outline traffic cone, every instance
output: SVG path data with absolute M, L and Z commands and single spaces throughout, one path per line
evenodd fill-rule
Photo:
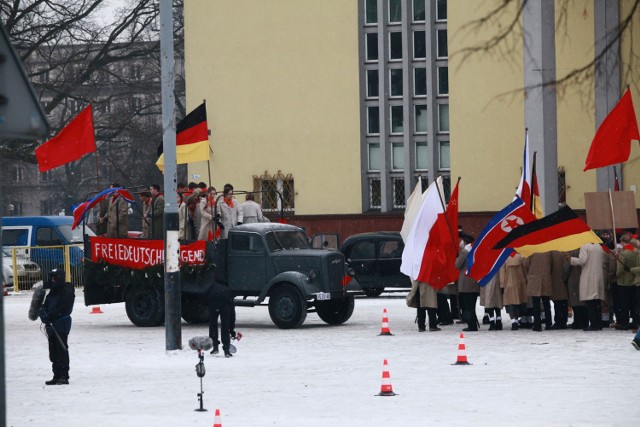
M 93 308 L 92 306 L 92 312 L 91 310 L 90 314 L 103 314 L 103 310 L 102 312 L 99 306 L 94 306 Z
M 378 335 L 393 335 L 390 331 L 388 323 L 387 310 L 385 309 L 387 308 L 383 309 L 383 316 L 382 320 L 381 333 Z
M 455 365 L 470 365 L 467 358 L 466 352 L 466 348 L 464 342 L 464 334 L 460 332 L 460 341 L 458 347 L 457 361 L 456 361 Z
M 220 410 L 218 409 L 216 409 L 214 419 L 213 427 L 222 427 L 220 412 Z
M 383 368 L 381 388 L 380 393 L 376 396 L 392 396 L 397 395 L 393 391 L 390 379 L 390 374 L 387 366 L 388 364 L 387 359 L 384 359 Z

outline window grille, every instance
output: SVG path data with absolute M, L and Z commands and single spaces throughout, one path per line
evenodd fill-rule
M 381 209 L 381 184 L 379 178 L 370 178 L 369 183 L 369 209 Z
M 253 176 L 253 191 L 257 192 L 255 195 L 256 202 L 260 204 L 263 212 L 279 212 L 281 209 L 288 212 L 295 212 L 295 200 L 294 179 L 291 174 L 283 175 L 280 170 L 276 174 L 272 175 L 265 171 L 263 175 L 259 176 Z M 279 196 L 278 193 L 282 195 L 282 200 Z
M 405 187 L 403 178 L 392 178 L 393 194 L 393 209 L 403 209 L 406 207 L 405 200 Z

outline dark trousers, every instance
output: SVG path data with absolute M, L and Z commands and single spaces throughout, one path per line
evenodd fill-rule
M 460 292 L 459 295 L 462 312 L 462 320 L 467 323 L 469 330 L 477 330 L 479 325 L 478 320 L 476 314 L 476 303 L 479 293 L 464 293 Z
M 602 329 L 602 323 L 601 302 L 598 298 L 594 300 L 590 300 L 586 301 L 588 318 L 589 328 L 596 329 Z
M 48 340 L 49 354 L 49 358 L 52 364 L 52 370 L 55 378 L 60 378 L 69 379 L 69 363 L 70 365 L 68 347 L 68 334 L 59 333 L 60 341 L 51 326 L 46 326 L 46 332 Z
M 532 299 L 534 322 L 534 329 L 541 330 L 541 300 L 545 315 L 545 324 L 547 329 L 551 328 L 552 324 L 552 318 L 551 313 L 550 300 L 548 296 L 543 296 L 539 297 L 531 297 Z
M 453 323 L 453 315 L 449 305 L 448 299 L 448 295 L 437 293 L 437 311 L 438 321 L 442 324 L 449 324 Z
M 616 313 L 616 321 L 622 326 L 628 325 L 631 319 L 637 322 L 637 315 L 634 304 L 636 287 L 634 286 L 624 286 L 618 285 L 616 291 L 616 303 L 618 309 Z
M 426 318 L 428 312 L 429 320 L 429 329 L 437 328 L 437 324 L 438 320 L 437 315 L 437 309 L 433 308 L 419 307 L 417 309 L 417 321 L 419 329 L 426 329 Z
M 553 300 L 554 306 L 554 324 L 562 326 L 566 326 L 568 321 L 568 300 Z
M 218 317 L 220 317 L 220 339 L 222 342 L 223 348 L 225 351 L 229 351 L 230 339 L 230 331 L 234 330 L 235 326 L 235 307 L 227 302 L 212 297 L 209 301 L 210 322 L 209 325 L 209 336 L 212 340 L 215 348 L 220 342 L 218 337 Z
M 572 326 L 571 324 L 572 329 L 582 329 L 588 326 L 588 319 L 587 310 L 586 306 L 573 306 L 573 321 Z

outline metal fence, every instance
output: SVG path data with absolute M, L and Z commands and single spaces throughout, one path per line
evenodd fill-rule
M 14 291 L 30 290 L 37 281 L 46 279 L 49 272 L 54 269 L 63 269 L 66 274 L 66 280 L 73 283 L 75 287 L 82 287 L 83 254 L 84 250 L 82 243 L 73 245 L 55 246 L 40 246 L 34 247 L 26 246 L 3 248 L 11 256 L 3 258 L 3 264 L 11 268 L 13 274 L 7 281 L 9 286 L 13 285 Z

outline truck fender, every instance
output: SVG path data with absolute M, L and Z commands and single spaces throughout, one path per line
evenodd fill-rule
M 286 282 L 291 284 L 295 286 L 300 292 L 304 299 L 307 299 L 307 294 L 305 286 L 309 279 L 307 275 L 303 273 L 295 271 L 286 271 L 275 276 L 270 280 L 264 288 L 259 298 L 260 300 L 264 300 L 274 286 L 280 283 Z

